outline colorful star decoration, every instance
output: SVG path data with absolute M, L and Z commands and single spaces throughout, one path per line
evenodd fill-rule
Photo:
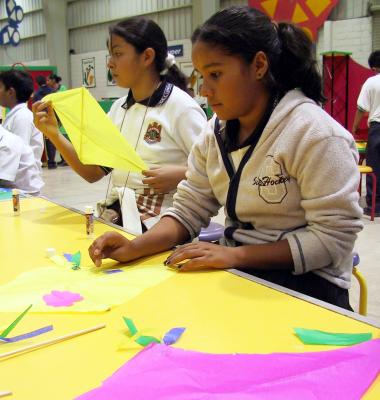
M 280 0 L 249 0 L 248 2 L 249 6 L 260 10 L 274 20 L 279 22 L 286 21 L 291 22 L 301 27 L 309 35 L 312 40 L 315 40 L 317 36 L 317 31 L 327 18 L 331 11 L 337 4 L 339 0 Z

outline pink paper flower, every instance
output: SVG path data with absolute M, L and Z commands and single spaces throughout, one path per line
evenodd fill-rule
M 47 305 L 55 307 L 64 307 L 71 306 L 76 302 L 83 300 L 83 298 L 80 294 L 71 292 L 69 291 L 62 291 L 52 290 L 51 293 L 47 294 L 43 296 L 43 299 Z

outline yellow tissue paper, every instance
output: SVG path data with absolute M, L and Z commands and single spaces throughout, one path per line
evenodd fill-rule
M 133 298 L 145 290 L 156 285 L 175 274 L 159 265 L 140 265 L 133 267 L 123 267 L 122 272 L 111 274 L 105 274 L 102 269 L 90 268 L 75 270 L 54 266 L 35 269 L 21 274 L 14 280 L 0 287 L 0 312 L 10 312 L 23 311 L 26 304 L 33 304 L 32 312 L 102 312 Z M 72 306 L 54 307 L 46 305 L 42 297 L 52 291 L 68 291 L 79 294 L 83 297 L 82 301 L 75 302 Z
M 129 171 L 140 172 L 147 168 L 143 161 L 133 148 L 126 140 L 87 89 L 79 88 L 50 94 L 44 97 L 42 101 L 51 101 L 54 110 L 61 121 L 77 153 L 80 160 L 83 164 L 90 164 L 104 166 Z

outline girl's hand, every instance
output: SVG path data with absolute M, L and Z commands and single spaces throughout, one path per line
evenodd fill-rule
M 96 266 L 100 267 L 102 263 L 102 259 L 109 258 L 113 259 L 117 261 L 124 262 L 132 260 L 138 258 L 139 256 L 134 249 L 132 242 L 120 234 L 116 232 L 107 232 L 95 240 L 88 249 L 90 257 Z
M 32 105 L 32 109 L 34 117 L 34 124 L 38 130 L 39 130 L 49 139 L 53 141 L 59 134 L 58 123 L 56 118 L 52 107 L 51 102 L 46 102 L 38 101 Z
M 153 167 L 146 171 L 142 171 L 142 173 L 146 178 L 142 179 L 143 184 L 147 184 L 150 188 L 154 189 L 155 193 L 167 193 L 171 191 L 176 189 L 179 182 L 185 178 L 186 167 L 180 166 L 176 166 L 168 165 L 166 166 L 159 166 Z
M 232 248 L 215 244 L 203 242 L 196 242 L 198 243 L 193 243 L 182 246 L 174 251 L 168 258 L 164 265 L 176 267 L 180 271 L 194 271 L 211 268 L 222 269 L 232 268 L 237 266 L 237 260 L 235 254 L 234 248 Z M 179 264 L 185 260 L 189 260 L 181 264 Z

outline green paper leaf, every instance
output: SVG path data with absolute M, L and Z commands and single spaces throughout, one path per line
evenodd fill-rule
M 140 336 L 134 341 L 144 347 L 152 343 L 158 343 L 162 342 L 158 339 L 152 336 Z
M 372 333 L 334 333 L 321 331 L 317 330 L 313 330 L 301 328 L 294 328 L 294 330 L 299 339 L 305 344 L 328 345 L 345 346 L 352 345 L 364 342 L 370 340 L 372 337 Z
M 81 262 L 81 255 L 80 251 L 77 252 L 72 255 L 72 262 L 71 260 L 72 264 L 76 267 L 79 267 Z
M 130 319 L 126 317 L 123 317 L 123 319 L 128 328 L 130 332 L 131 336 L 134 336 L 138 331 L 133 321 Z
M 1 337 L 5 338 L 17 325 L 29 310 L 32 306 L 32 304 L 26 308 L 8 327 L 0 334 Z

